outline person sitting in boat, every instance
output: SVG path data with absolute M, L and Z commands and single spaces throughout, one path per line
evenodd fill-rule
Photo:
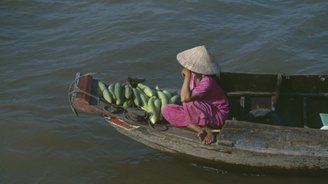
M 183 66 L 181 73 L 184 79 L 181 89 L 181 99 L 182 105 L 170 104 L 165 105 L 162 110 L 162 115 L 170 124 L 174 126 L 187 127 L 196 132 L 200 140 L 205 144 L 210 144 L 214 142 L 215 138 L 212 132 L 212 128 L 220 128 L 224 123 L 228 116 L 229 110 L 229 104 L 224 92 L 217 82 L 216 76 L 219 72 L 219 67 L 212 59 L 205 46 L 199 46 L 186 50 L 178 54 L 177 57 L 178 62 Z

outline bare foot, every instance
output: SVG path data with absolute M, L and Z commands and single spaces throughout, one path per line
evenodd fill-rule
M 204 139 L 203 138 L 203 143 L 207 145 L 208 145 L 214 142 L 215 140 L 214 134 L 212 133 L 210 129 L 206 128 L 205 129 L 206 135 Z
M 208 145 L 214 142 L 215 141 L 215 137 L 210 128 L 208 127 L 201 127 L 198 125 L 194 124 L 190 124 L 187 126 L 190 130 L 191 129 L 196 132 L 197 132 L 197 136 L 201 143 L 202 142 L 204 144 Z
M 199 138 L 200 142 L 203 142 L 204 138 L 206 137 L 207 133 L 203 128 L 199 133 L 198 131 L 197 137 Z

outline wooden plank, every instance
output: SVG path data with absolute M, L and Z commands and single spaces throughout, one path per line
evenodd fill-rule
M 328 91 L 328 75 L 292 75 L 290 76 L 285 76 L 285 80 L 283 82 L 283 87 L 284 91 L 288 92 L 303 93 L 327 93 Z
M 274 92 L 269 92 L 251 91 L 234 91 L 232 92 L 226 92 L 227 96 L 273 96 L 277 94 Z M 328 93 L 307 93 L 289 92 L 283 92 L 279 94 L 281 95 L 288 96 L 305 97 L 328 97 Z
M 277 77 L 277 75 L 271 74 L 260 74 L 240 73 L 236 73 L 222 72 L 220 75 L 220 83 L 223 88 L 226 92 L 243 91 L 255 91 L 272 92 L 276 91 Z
M 326 96 L 328 92 L 328 75 L 296 75 L 274 74 L 259 74 L 243 73 L 225 72 L 220 73 L 220 83 L 223 88 L 226 92 L 248 91 L 251 92 L 277 92 L 277 86 L 280 86 L 281 93 L 309 94 L 313 95 L 314 94 L 319 93 Z
M 273 92 L 263 92 L 247 91 L 234 91 L 232 92 L 228 92 L 226 93 L 228 97 L 229 96 L 272 96 L 276 94 Z

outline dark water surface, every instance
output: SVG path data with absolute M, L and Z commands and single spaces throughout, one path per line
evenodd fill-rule
M 157 85 L 169 88 L 177 88 L 181 85 L 180 68 L 176 61 L 175 56 L 179 51 L 206 43 L 224 71 L 303 74 L 328 74 L 328 1 L 324 0 L 267 1 L 261 0 L 185 0 L 181 1 L 165 0 L 152 1 L 137 0 L 0 0 L 0 175 L 0 183 L 183 183 L 267 183 L 286 183 L 291 184 L 314 183 L 327 183 L 328 177 L 299 176 L 262 174 L 260 170 L 250 174 L 222 168 L 212 168 L 176 158 L 149 148 L 133 141 L 117 133 L 99 117 L 83 115 L 79 118 L 74 117 L 68 106 L 67 97 L 67 87 L 73 79 L 76 72 L 97 72 L 99 78 L 105 81 L 123 81 L 129 76 L 138 76 L 145 77 L 149 85 Z

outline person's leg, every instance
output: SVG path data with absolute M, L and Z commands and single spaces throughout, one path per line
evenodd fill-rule
M 162 114 L 165 119 L 172 125 L 177 126 L 185 126 L 190 129 L 196 132 L 199 139 L 199 140 L 205 144 L 211 144 L 214 140 L 214 136 L 210 128 L 206 127 L 204 128 L 197 124 L 190 123 L 190 121 L 196 121 L 194 122 L 204 121 L 199 117 L 199 113 L 197 108 L 194 107 L 189 105 L 188 103 L 184 103 L 183 107 L 178 105 L 173 104 L 169 104 L 165 105 L 162 111 Z M 186 119 L 186 114 L 187 114 L 189 118 L 188 117 L 189 120 Z M 195 117 L 190 118 L 191 114 Z M 205 122 L 201 122 L 201 124 L 206 124 Z
M 188 127 L 188 128 L 196 132 L 197 133 L 201 132 L 203 130 L 199 125 L 195 124 L 190 124 L 186 126 Z
M 206 135 L 206 131 L 203 130 L 203 128 L 196 124 L 188 124 L 187 127 L 188 128 L 196 132 L 198 137 L 201 142 L 203 141 Z
M 161 112 L 163 117 L 167 121 L 172 125 L 181 127 L 182 126 L 186 126 L 186 118 L 184 112 L 183 106 L 172 104 L 168 104 L 164 106 Z

